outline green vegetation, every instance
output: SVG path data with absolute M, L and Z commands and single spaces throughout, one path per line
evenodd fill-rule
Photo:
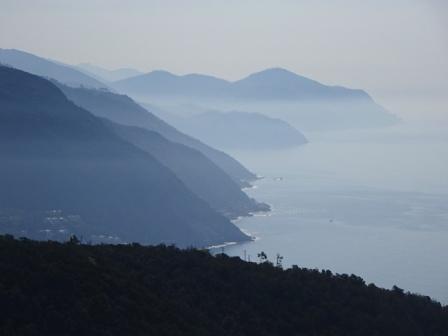
M 0 236 L 0 335 L 251 335 L 448 335 L 448 309 L 426 297 L 404 293 L 401 289 L 386 290 L 365 284 L 362 279 L 353 275 L 334 275 L 329 271 L 308 270 L 295 267 L 285 270 L 268 262 L 260 264 L 250 263 L 223 255 L 213 256 L 206 251 L 194 250 L 182 250 L 166 246 L 144 247 L 137 244 L 125 245 L 81 245 L 76 238 L 66 243 L 40 242 L 23 239 L 17 240 L 10 236 Z

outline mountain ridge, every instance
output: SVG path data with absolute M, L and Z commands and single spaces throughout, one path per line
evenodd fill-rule
M 0 168 L 0 231 L 42 239 L 50 237 L 61 240 L 73 233 L 80 234 L 95 241 L 103 239 L 121 242 L 138 241 L 146 244 L 163 243 L 184 246 L 207 246 L 228 241 L 244 241 L 250 239 L 226 218 L 212 209 L 208 204 L 193 193 L 166 167 L 148 153 L 124 140 L 106 127 L 100 119 L 68 100 L 59 88 L 46 79 L 12 68 L 0 66 L 0 154 L 2 161 Z
M 265 150 L 287 148 L 303 145 L 308 142 L 305 136 L 298 130 L 286 122 L 278 118 L 273 118 L 254 112 L 228 111 L 208 111 L 188 117 L 177 117 L 168 115 L 170 123 L 182 131 L 195 137 L 217 148 L 224 150 Z
M 118 124 L 105 119 L 102 121 L 117 134 L 125 140 L 139 148 L 149 153 L 168 168 L 192 191 L 198 196 L 205 201 L 214 209 L 228 218 L 235 219 L 241 216 L 250 216 L 253 212 L 268 211 L 270 207 L 265 204 L 261 204 L 250 198 L 243 192 L 238 184 L 233 181 L 230 177 L 203 154 L 196 150 L 187 146 L 169 141 L 156 132 L 135 126 L 127 126 Z
M 239 186 L 247 186 L 250 181 L 256 179 L 256 175 L 249 171 L 237 161 L 223 152 L 214 149 L 194 138 L 182 133 L 164 121 L 148 111 L 129 97 L 125 95 L 101 90 L 95 90 L 84 88 L 73 88 L 65 86 L 60 86 L 65 95 L 77 104 L 85 108 L 100 117 L 112 120 L 117 123 L 129 126 L 136 126 L 159 133 L 168 140 L 188 146 L 201 152 L 231 177 Z
M 131 68 L 120 68 L 112 70 L 107 69 L 90 63 L 81 63 L 75 66 L 82 72 L 87 72 L 87 74 L 98 79 L 102 82 L 110 82 L 124 79 L 143 74 L 141 71 Z
M 104 88 L 108 86 L 69 65 L 56 61 L 37 56 L 31 53 L 15 49 L 0 49 L 0 63 L 43 77 L 48 78 L 55 79 L 68 85 L 77 86 L 81 85 L 89 87 L 100 88 Z
M 137 81 L 141 84 L 145 80 L 151 79 L 155 76 L 155 79 L 169 79 L 184 80 L 192 78 L 198 80 L 206 80 L 224 85 L 226 84 L 234 87 L 243 86 L 254 81 L 265 81 L 269 85 L 287 82 L 296 84 L 298 83 L 310 85 L 320 88 L 331 88 L 339 90 L 345 90 L 357 92 L 361 95 L 368 96 L 371 100 L 371 98 L 364 90 L 347 88 L 339 85 L 326 85 L 320 82 L 298 74 L 284 68 L 278 67 L 273 67 L 252 73 L 240 79 L 232 81 L 227 80 L 211 75 L 196 73 L 191 73 L 182 75 L 178 75 L 165 70 L 154 70 L 150 72 L 125 79 L 116 81 L 112 84 L 119 88 L 120 88 L 122 84 Z
M 313 131 L 358 128 L 381 127 L 393 125 L 400 121 L 397 117 L 375 102 L 367 92 L 361 89 L 352 89 L 337 85 L 326 85 L 314 80 L 294 73 L 282 68 L 271 68 L 254 73 L 235 81 L 228 81 L 202 75 L 194 75 L 194 80 L 189 79 L 189 75 L 179 76 L 170 73 L 164 72 L 164 76 L 169 76 L 169 80 L 165 82 L 159 80 L 154 72 L 112 83 L 114 88 L 129 95 L 140 101 L 161 106 L 179 105 L 197 105 L 220 110 L 238 110 L 244 112 L 256 112 L 285 120 L 300 130 Z

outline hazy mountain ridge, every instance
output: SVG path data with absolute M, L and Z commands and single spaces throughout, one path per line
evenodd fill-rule
M 188 188 L 205 201 L 214 209 L 227 217 L 232 219 L 242 216 L 247 216 L 254 212 L 270 210 L 268 205 L 258 203 L 254 200 L 249 198 L 233 180 L 223 171 L 200 152 L 184 145 L 172 142 L 164 138 L 158 133 L 134 126 L 125 126 L 111 122 L 105 119 L 104 123 L 117 134 L 124 139 L 149 153 L 173 172 Z
M 112 83 L 113 87 L 140 100 L 161 105 L 168 104 L 195 104 L 207 106 L 211 109 L 228 110 L 235 110 L 262 113 L 275 118 L 280 118 L 289 122 L 301 130 L 319 130 L 349 128 L 382 127 L 398 123 L 398 118 L 379 105 L 363 90 L 346 88 L 341 86 L 329 86 L 281 68 L 272 68 L 252 74 L 240 80 L 232 82 L 213 77 L 202 75 L 190 75 L 178 76 L 162 71 L 156 71 Z
M 271 118 L 258 113 L 254 113 L 235 111 L 224 112 L 218 111 L 212 111 L 188 117 L 175 119 L 171 116 L 169 116 L 171 123 L 180 130 L 186 133 L 198 138 L 216 148 L 227 150 L 243 149 L 245 150 L 278 149 L 297 146 L 307 143 L 307 140 L 302 133 L 283 120 Z
M 121 89 L 126 93 L 133 93 L 142 95 L 167 96 L 207 96 L 224 95 L 228 89 L 229 82 L 212 76 L 197 74 L 191 74 L 178 76 L 167 71 L 160 70 L 156 70 L 147 74 L 143 74 L 138 76 L 118 81 L 112 84 L 116 88 Z
M 83 86 L 95 88 L 106 88 L 105 84 L 79 71 L 73 67 L 62 63 L 40 57 L 23 51 L 12 49 L 0 49 L 0 63 L 43 77 L 54 79 L 71 86 Z
M 64 86 L 60 86 L 66 96 L 78 105 L 83 107 L 100 117 L 106 118 L 123 125 L 136 126 L 157 132 L 168 140 L 188 146 L 199 151 L 212 161 L 241 186 L 246 186 L 248 181 L 255 180 L 256 176 L 245 168 L 238 162 L 223 152 L 216 150 L 197 140 L 180 132 L 136 103 L 127 96 L 101 90 L 91 90 L 84 88 L 72 88 Z
M 271 68 L 248 76 L 240 80 L 232 82 L 208 75 L 194 74 L 178 76 L 166 71 L 155 71 L 113 82 L 110 86 L 137 99 L 146 103 L 154 103 L 161 106 L 167 105 L 193 104 L 205 106 L 209 109 L 228 110 L 236 110 L 244 112 L 258 112 L 274 118 L 281 118 L 301 130 L 326 130 L 390 126 L 398 122 L 398 118 L 376 103 L 365 91 L 336 86 L 329 86 L 280 68 Z M 22 51 L 1 49 L 0 54 L 0 62 L 7 63 L 17 68 L 42 76 L 55 79 L 71 86 L 83 86 L 91 88 L 103 88 L 108 86 L 87 75 L 86 71 L 54 61 L 47 60 Z M 219 165 L 227 164 L 229 169 L 242 172 L 240 167 L 215 152 L 207 156 L 223 160 Z M 185 139 L 193 147 L 202 151 L 207 150 L 203 146 Z
M 168 169 L 147 153 L 125 141 L 104 126 L 103 121 L 69 101 L 57 87 L 45 79 L 18 70 L 1 66 L 0 71 L 0 150 L 2 161 L 0 168 L 0 231 L 42 239 L 49 235 L 55 239 L 65 238 L 71 233 L 75 232 L 93 240 L 100 236 L 116 238 L 118 242 L 137 241 L 148 244 L 164 242 L 186 246 L 190 245 L 205 246 L 230 241 L 239 241 L 249 239 L 228 220 L 211 209 L 206 202 L 196 196 Z M 59 214 L 53 219 L 52 210 Z
M 116 81 L 113 86 L 127 93 L 140 94 L 148 96 L 190 96 L 208 98 L 240 99 L 247 100 L 254 99 L 258 100 L 313 99 L 317 97 L 329 99 L 344 98 L 348 95 L 353 99 L 372 99 L 365 91 L 357 89 L 351 89 L 340 86 L 328 86 L 314 80 L 304 77 L 282 68 L 272 68 L 255 73 L 236 81 L 229 81 L 212 76 L 199 74 L 176 75 L 166 71 L 158 70 L 121 80 Z
M 351 89 L 340 86 L 328 86 L 319 82 L 292 72 L 282 68 L 271 68 L 250 75 L 240 80 L 233 82 L 235 92 L 235 96 L 244 99 L 271 100 L 299 100 L 330 99 L 346 99 L 348 95 L 352 99 L 364 99 L 373 100 L 365 91 L 357 89 Z
M 111 70 L 106 69 L 102 67 L 94 65 L 90 63 L 81 63 L 76 66 L 80 71 L 85 72 L 91 76 L 96 78 L 103 82 L 111 82 L 125 79 L 143 74 L 143 73 L 138 70 L 131 68 L 122 68 Z

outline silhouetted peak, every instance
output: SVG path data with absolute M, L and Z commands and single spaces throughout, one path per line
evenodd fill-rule
M 284 68 L 278 67 L 272 67 L 274 68 L 270 68 L 257 72 L 253 73 L 252 76 L 255 75 L 268 75 L 285 76 L 289 75 L 290 76 L 298 76 L 297 74 L 291 71 Z
M 168 71 L 164 70 L 154 70 L 144 75 L 145 76 L 149 76 L 166 77 L 178 77 L 178 76 Z
M 322 85 L 315 81 L 297 74 L 293 72 L 279 67 L 271 68 L 258 72 L 252 74 L 234 83 L 256 83 L 261 82 L 269 83 L 273 85 L 279 84 L 288 85 L 295 83 L 318 85 Z

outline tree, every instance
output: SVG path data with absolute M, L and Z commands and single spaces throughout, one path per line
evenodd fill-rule
M 81 242 L 76 235 L 71 235 L 69 240 L 69 244 L 79 245 Z
M 265 252 L 261 251 L 261 252 L 257 254 L 258 260 L 259 258 L 259 263 L 265 263 L 268 259 L 268 258 Z
M 282 262 L 284 258 L 283 256 L 282 256 L 278 253 L 277 252 L 276 259 L 276 267 L 281 268 L 283 268 L 282 263 Z

